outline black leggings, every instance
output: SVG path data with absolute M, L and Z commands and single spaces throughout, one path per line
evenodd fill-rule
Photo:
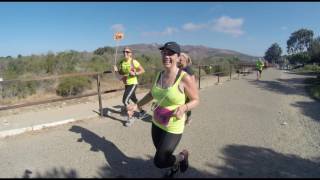
M 261 74 L 262 74 L 262 70 L 258 69 L 256 70 Z
M 156 151 L 154 158 L 154 162 L 155 166 L 159 168 L 164 168 L 171 167 L 175 164 L 176 158 L 173 154 L 174 151 L 181 139 L 182 135 L 183 134 L 175 134 L 167 132 L 161 129 L 152 123 L 152 138 Z
M 125 90 L 124 92 L 122 101 L 125 106 L 127 106 L 129 103 L 130 98 L 134 103 L 137 103 L 138 100 L 137 100 L 135 92 L 136 88 L 137 88 L 137 84 L 132 84 L 134 85 L 125 85 Z

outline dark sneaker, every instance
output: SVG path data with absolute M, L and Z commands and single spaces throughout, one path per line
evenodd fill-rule
M 183 174 L 188 168 L 189 164 L 188 160 L 189 152 L 187 150 L 183 150 L 183 151 L 179 153 L 184 156 L 184 158 L 180 163 L 180 170 Z
M 174 178 L 174 176 L 178 173 L 179 169 L 179 165 L 177 166 L 171 167 L 166 173 L 164 176 L 164 178 Z
M 126 121 L 124 125 L 127 127 L 131 126 L 134 122 L 135 120 L 135 118 L 133 117 L 129 118 L 128 116 L 127 123 Z
M 141 110 L 139 113 L 138 117 L 139 119 L 143 119 L 147 114 L 145 110 Z

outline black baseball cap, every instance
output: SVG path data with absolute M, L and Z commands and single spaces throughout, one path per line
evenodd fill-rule
M 181 52 L 180 47 L 176 42 L 168 42 L 164 44 L 165 45 L 159 48 L 160 50 L 167 49 L 172 51 L 176 53 L 180 53 Z

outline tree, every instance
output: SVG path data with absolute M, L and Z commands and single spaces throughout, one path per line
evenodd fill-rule
M 264 59 L 266 60 L 270 63 L 278 63 L 281 58 L 282 50 L 280 46 L 276 43 L 275 43 L 271 45 L 265 53 Z
M 311 43 L 309 51 L 308 50 L 311 59 L 311 63 L 312 62 L 320 63 L 320 37 L 316 38 L 311 42 Z
M 310 57 L 308 53 L 309 52 L 302 52 L 294 54 L 293 54 L 289 56 L 288 57 L 290 64 L 303 64 L 301 65 L 308 64 L 310 61 Z
M 46 58 L 46 73 L 51 74 L 53 74 L 56 69 L 56 66 L 58 62 L 57 61 L 55 58 L 55 55 L 53 53 L 49 52 Z
M 99 55 L 103 55 L 105 53 L 114 54 L 115 51 L 114 48 L 106 46 L 106 47 L 96 49 L 94 52 L 94 54 Z
M 304 29 L 303 28 L 299 30 L 294 32 L 293 32 L 287 41 L 287 50 L 288 54 L 294 54 L 306 51 L 307 50 L 309 50 L 313 37 L 314 34 L 312 30 Z

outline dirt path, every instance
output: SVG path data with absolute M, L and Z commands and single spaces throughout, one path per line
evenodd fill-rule
M 185 148 L 190 149 L 190 169 L 179 177 L 305 177 L 320 177 L 319 155 L 320 139 L 320 117 L 319 113 L 320 103 L 309 98 L 305 93 L 301 83 L 304 76 L 290 74 L 274 69 L 269 69 L 264 72 L 262 80 L 256 82 L 254 73 L 239 80 L 234 80 L 226 82 L 221 85 L 207 86 L 200 91 L 201 99 L 201 105 L 193 111 L 193 121 L 186 129 L 181 142 L 177 148 L 177 152 Z M 0 177 L 157 177 L 161 177 L 163 172 L 155 168 L 152 162 L 154 151 L 152 144 L 150 132 L 150 120 L 136 121 L 132 127 L 126 129 L 115 115 L 115 118 L 92 119 L 35 132 L 7 138 L 0 141 L 0 156 L 1 160 L 0 169 Z
M 208 88 L 202 91 L 201 98 L 201 108 L 195 110 L 195 117 L 201 122 L 195 123 L 186 132 L 184 143 L 186 147 L 192 141 L 192 147 L 202 147 L 194 149 L 194 159 L 199 166 L 206 164 L 204 167 L 210 177 L 214 176 L 223 177 L 320 177 L 320 171 L 319 164 L 315 163 L 319 160 L 320 115 L 319 114 L 320 104 L 309 98 L 305 93 L 301 83 L 304 77 L 299 75 L 289 74 L 274 69 L 270 69 L 264 72 L 262 80 L 256 82 L 254 74 L 252 74 L 239 81 L 232 81 L 220 87 Z M 208 158 L 207 154 L 215 154 Z

